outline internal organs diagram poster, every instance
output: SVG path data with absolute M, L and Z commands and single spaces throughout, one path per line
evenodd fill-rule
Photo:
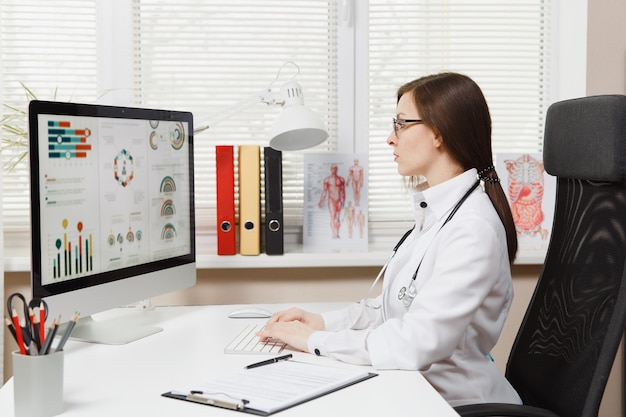
M 552 227 L 555 200 L 556 184 L 556 179 L 545 171 L 541 153 L 519 153 L 515 154 L 498 154 L 496 167 L 504 191 L 509 202 L 516 227 L 519 249 L 518 256 L 545 257 Z

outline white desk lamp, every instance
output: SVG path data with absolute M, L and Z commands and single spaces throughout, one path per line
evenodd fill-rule
M 281 105 L 283 109 L 271 129 L 269 145 L 276 150 L 285 151 L 292 151 L 310 148 L 320 144 L 328 137 L 324 124 L 318 116 L 304 105 L 303 95 L 301 85 L 292 79 L 283 84 L 280 91 L 280 100 L 276 99 L 271 91 L 271 83 L 269 88 L 254 95 L 238 103 L 222 112 L 220 116 L 215 118 L 209 123 L 202 124 L 194 130 L 194 134 L 202 132 L 212 126 L 233 116 L 251 106 L 261 102 L 271 105 Z M 275 80 L 280 76 L 280 72 L 285 65 L 290 64 L 295 65 L 299 72 L 299 68 L 294 62 L 287 62 L 281 67 Z

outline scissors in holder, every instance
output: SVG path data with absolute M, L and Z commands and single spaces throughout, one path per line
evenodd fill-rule
M 48 315 L 48 306 L 46 302 L 39 298 L 34 298 L 27 302 L 26 298 L 20 293 L 12 293 L 7 300 L 7 310 L 8 314 L 12 319 L 17 342 L 21 352 L 25 354 L 27 349 L 30 354 L 35 354 L 34 350 L 39 351 L 44 343 L 45 335 L 45 325 Z M 21 323 L 19 316 L 19 310 L 23 316 L 23 326 Z

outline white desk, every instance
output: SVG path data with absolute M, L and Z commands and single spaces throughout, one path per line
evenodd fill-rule
M 238 306 L 203 306 L 199 307 L 159 307 L 152 311 L 143 311 L 135 309 L 117 309 L 99 316 L 153 324 L 163 328 L 162 332 L 126 345 L 101 345 L 71 341 L 65 347 L 64 409 L 63 416 L 140 416 L 147 415 L 170 416 L 230 416 L 245 415 L 228 410 L 161 397 L 164 392 L 221 374 L 228 374 L 263 358 L 258 355 L 225 355 L 222 350 L 249 321 L 260 322 L 260 319 L 229 319 L 226 314 Z M 377 371 L 379 376 L 281 412 L 280 416 L 299 416 L 343 415 L 350 416 L 459 416 L 454 411 L 418 372 L 400 371 Z M 13 416 L 13 382 L 11 378 L 0 390 L 0 416 Z M 352 366 L 329 359 L 299 352 L 293 354 L 298 360 L 332 364 L 336 366 Z M 335 308 L 339 304 L 302 304 L 307 309 L 320 312 Z M 286 305 L 262 305 L 272 311 L 283 309 Z

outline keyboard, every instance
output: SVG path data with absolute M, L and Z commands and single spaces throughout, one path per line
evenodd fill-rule
M 256 335 L 256 333 L 265 327 L 261 324 L 249 324 L 225 347 L 224 352 L 226 354 L 278 354 L 285 348 L 286 343 L 270 339 L 270 340 L 261 343 Z

